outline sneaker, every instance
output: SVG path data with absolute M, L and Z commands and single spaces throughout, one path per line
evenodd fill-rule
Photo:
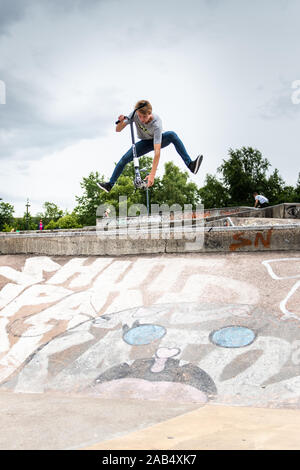
M 189 169 L 190 169 L 192 173 L 196 174 L 197 173 L 199 169 L 203 159 L 203 155 L 199 155 L 196 159 L 189 164 Z
M 97 182 L 96 184 L 103 190 L 108 193 L 112 188 L 112 186 L 110 182 L 105 183 L 101 182 Z

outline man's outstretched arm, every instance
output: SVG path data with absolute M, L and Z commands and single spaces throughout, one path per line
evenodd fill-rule
M 149 175 L 146 177 L 148 182 L 148 187 L 152 186 L 154 183 L 155 176 L 159 162 L 160 158 L 161 144 L 154 144 L 154 158 L 152 166 L 152 169 Z

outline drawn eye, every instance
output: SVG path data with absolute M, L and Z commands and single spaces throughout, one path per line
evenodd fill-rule
M 123 338 L 125 342 L 131 345 L 143 345 L 148 344 L 163 337 L 166 333 L 166 329 L 160 325 L 144 324 L 143 325 L 139 325 L 129 330 L 124 334 Z
M 254 341 L 256 336 L 254 332 L 248 328 L 241 326 L 228 326 L 212 332 L 210 335 L 210 340 L 215 344 L 222 347 L 229 348 L 239 348 L 244 347 L 250 345 Z

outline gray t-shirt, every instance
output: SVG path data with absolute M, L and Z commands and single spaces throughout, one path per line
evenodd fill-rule
M 153 119 L 147 124 L 141 122 L 138 117 L 137 113 L 135 113 L 134 122 L 136 126 L 137 132 L 138 137 L 143 140 L 153 139 L 155 144 L 161 144 L 162 138 L 162 122 L 159 116 L 153 113 L 152 112 Z M 129 117 L 130 119 L 133 113 L 129 113 Z M 128 125 L 128 120 L 127 123 Z

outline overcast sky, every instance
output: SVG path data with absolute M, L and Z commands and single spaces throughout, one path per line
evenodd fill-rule
M 30 201 L 32 215 L 40 211 L 45 201 L 55 202 L 62 209 L 72 210 L 76 206 L 75 195 L 82 195 L 80 184 L 83 177 L 97 171 L 109 178 L 117 161 L 131 145 L 129 128 L 116 134 L 114 123 L 119 114 L 128 114 L 139 99 L 148 99 L 163 122 L 163 129 L 178 132 L 192 158 L 203 152 L 204 160 L 199 173 L 190 179 L 201 186 L 207 173 L 215 174 L 217 168 L 228 155 L 228 149 L 249 146 L 259 149 L 288 184 L 295 185 L 300 170 L 299 145 L 300 106 L 295 98 L 295 82 L 300 79 L 300 0 L 153 0 L 149 2 L 130 0 L 0 0 L 0 91 L 0 188 L 0 197 L 14 205 L 16 217 L 24 214 L 27 197 Z M 165 162 L 172 160 L 183 170 L 187 170 L 172 145 L 162 151 L 158 174 L 162 174 Z M 5 84 L 6 103 L 2 104 Z

